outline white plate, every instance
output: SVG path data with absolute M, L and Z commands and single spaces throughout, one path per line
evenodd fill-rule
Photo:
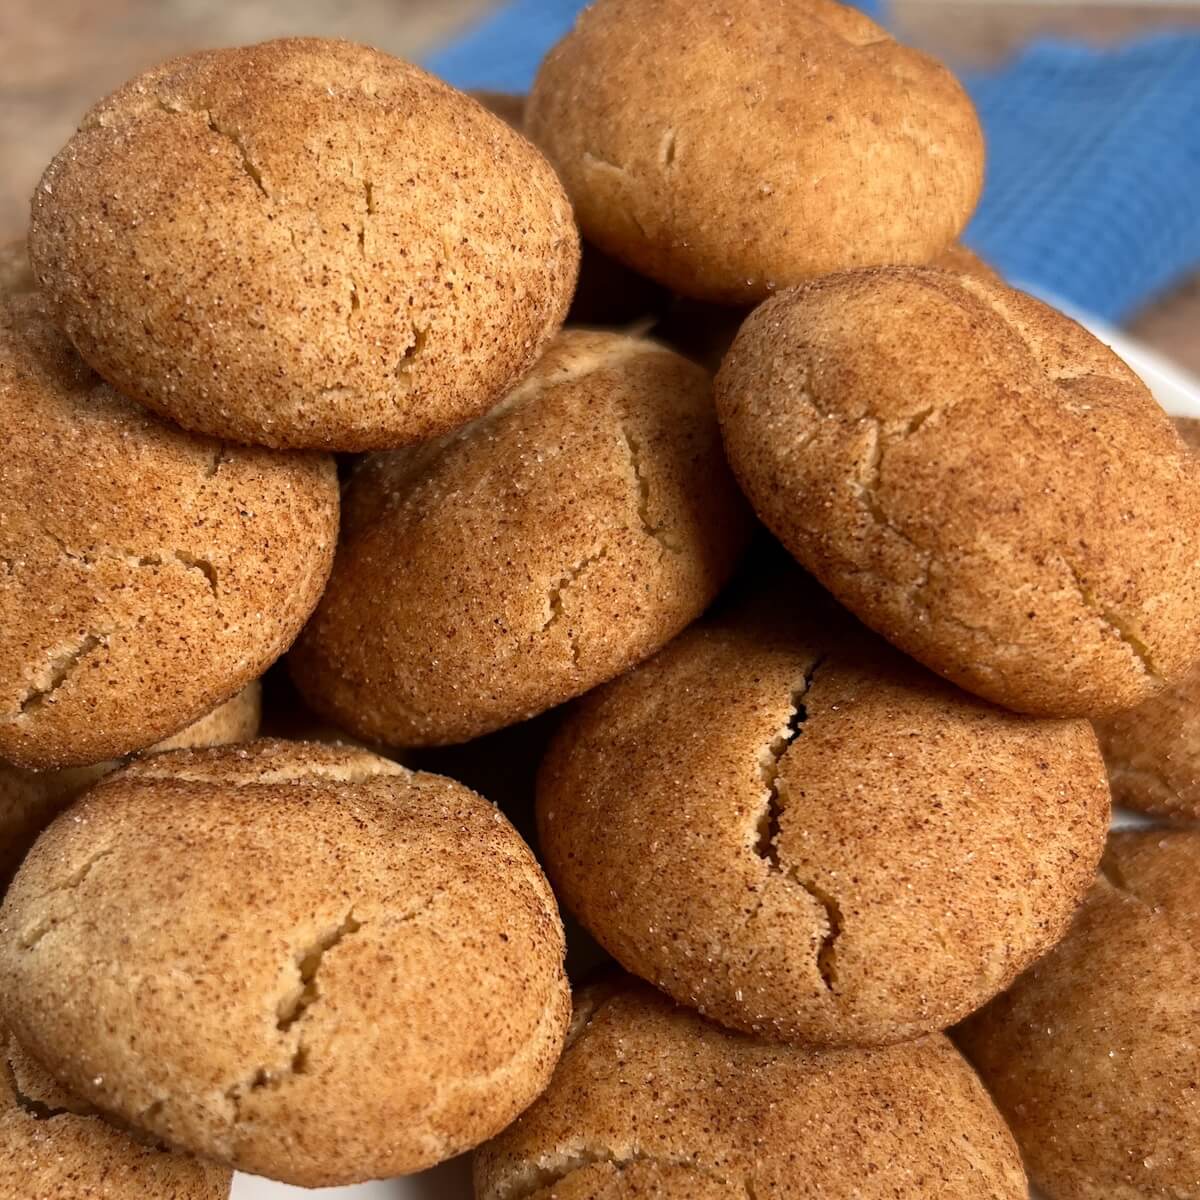
M 295 1200 L 299 1197 L 317 1197 L 340 1200 L 472 1200 L 468 1155 L 420 1175 L 398 1180 L 314 1191 L 295 1188 L 253 1177 L 239 1175 L 235 1177 L 231 1200 Z M 1200 417 L 1200 381 L 1194 380 L 1154 352 L 1115 330 L 1087 321 L 1090 328 L 1119 354 L 1146 382 L 1164 409 L 1174 415 Z M 1139 819 L 1129 814 L 1117 814 L 1116 825 L 1137 824 Z

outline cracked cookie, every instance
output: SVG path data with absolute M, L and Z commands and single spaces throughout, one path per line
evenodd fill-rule
M 651 335 L 715 372 L 728 352 L 742 323 L 749 314 L 750 309 L 713 304 L 676 296 L 664 305 L 642 307 L 642 313 L 654 311 L 660 313 L 651 329 Z M 932 259 L 927 265 L 951 272 L 972 274 L 989 280 L 1000 281 L 1000 277 L 993 267 L 961 243 L 955 242 Z M 584 270 L 581 269 L 580 293 L 584 285 Z M 587 245 L 583 261 L 587 262 Z
M 597 0 L 543 62 L 526 106 L 526 130 L 554 162 L 570 195 L 582 233 L 602 250 L 682 295 L 734 305 L 750 305 L 782 287 L 841 268 L 891 262 L 927 262 L 958 235 L 975 207 L 982 181 L 983 139 L 972 103 L 950 72 L 937 61 L 898 42 L 858 10 L 827 0 L 801 0 L 781 6 L 776 0 L 663 0 L 648 7 L 639 0 Z
M 675 296 L 652 328 L 652 335 L 715 372 L 720 366 L 750 310 L 708 303 Z M 1001 278 L 994 269 L 977 255 L 959 242 L 955 242 L 938 254 L 925 265 L 956 273 L 967 273 L 998 282 Z
M 775 1040 L 842 1046 L 889 1043 L 948 1026 L 998 992 L 1061 936 L 1090 882 L 1103 845 L 1109 807 L 1103 766 L 1091 727 L 1084 721 L 1045 720 L 1012 714 L 966 694 L 902 656 L 794 584 L 727 617 L 692 628 L 647 663 L 580 701 L 550 746 L 537 783 L 537 819 L 542 858 L 564 904 L 623 966 L 723 1024 Z
M 0 992 L 11 1027 L 22 1044 L 79 1098 L 178 1149 L 301 1186 L 324 1186 L 417 1171 L 469 1148 L 507 1125 L 545 1087 L 561 1048 L 569 1013 L 562 927 L 552 894 L 532 854 L 495 807 L 459 784 L 350 748 L 264 740 L 243 748 L 173 752 L 138 761 L 102 781 L 44 833 L 19 871 L 0 910 Z
M 1200 832 L 1139 831 L 1113 833 L 1097 880 L 1066 938 L 1010 988 L 955 1033 L 1015 1133 L 1032 1180 L 1048 1200 L 1140 1200 L 1195 1196 L 1200 1172 L 1200 1053 L 1195 1039 L 1200 1007 Z
M 530 376 L 489 415 L 438 442 L 367 458 L 349 483 L 335 569 L 322 601 L 288 659 L 293 678 L 311 708 L 365 740 L 397 745 L 433 745 L 464 741 L 558 705 L 650 655 L 704 610 L 728 577 L 749 533 L 749 515 L 723 460 L 707 371 L 655 343 L 614 333 L 567 331 L 559 336 Z
M 726 1032 L 626 976 L 580 989 L 566 1049 L 547 1091 L 513 1126 L 475 1154 L 477 1200 L 614 1200 L 639 1196 L 670 1200 L 938 1200 L 1025 1200 L 1027 1189 L 1017 1149 L 1008 1130 L 973 1072 L 941 1034 L 882 1049 L 819 1050 L 782 1047 Z
M 532 145 L 477 103 L 417 68 L 369 48 L 330 39 L 287 39 L 177 58 L 138 77 L 95 106 L 44 175 L 33 199 L 30 250 L 36 276 L 84 359 L 124 393 L 187 427 L 214 436 L 277 447 L 361 450 L 401 445 L 438 435 L 484 412 L 525 374 L 563 319 L 575 281 L 579 250 L 571 209 L 553 170 Z
M 45 316 L 36 297 L 22 297 L 0 304 L 0 423 L 6 438 L 0 458 L 0 760 L 35 769 L 91 764 L 145 748 L 198 719 L 257 677 L 289 645 L 319 597 L 332 562 L 338 515 L 338 490 L 331 458 L 238 447 L 186 433 L 116 393 L 89 370 Z
M 56 770 L 32 771 L 0 762 L 0 891 L 39 833 L 73 799 L 106 775 L 124 765 L 119 759 Z M 215 746 L 248 741 L 256 735 L 261 717 L 261 684 L 256 680 L 223 704 L 170 737 L 140 753 L 151 754 L 173 749 Z
M 108 1125 L 91 1106 L 72 1097 L 23 1051 L 6 1029 L 0 1028 L 0 1189 L 0 1200 L 227 1200 L 232 1175 L 228 1168 L 170 1153 Z
M 956 241 L 930 260 L 927 265 L 949 272 L 973 276 L 988 282 L 1002 284 L 1003 280 L 998 271 L 989 263 L 962 243 Z
M 1135 707 L 1097 720 L 1095 725 L 1108 770 L 1114 802 L 1134 810 L 1184 822 L 1200 820 L 1200 664 L 1196 664 L 1175 683 Z M 1200 450 L 1200 419 L 1174 418 L 1174 425 L 1193 452 Z
M 1184 676 L 1200 650 L 1200 466 L 1140 380 L 1116 355 L 1070 319 L 1023 294 L 981 278 L 898 266 L 830 276 L 768 301 L 746 320 L 716 379 L 717 406 L 730 464 L 761 518 L 795 557 L 860 618 L 912 656 L 972 692 L 1019 711 L 1056 716 L 1096 716 L 1130 707 Z

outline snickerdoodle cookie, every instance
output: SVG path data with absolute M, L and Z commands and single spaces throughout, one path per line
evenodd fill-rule
M 716 380 L 717 405 L 730 463 L 760 516 L 798 560 L 856 614 L 905 651 L 967 689 L 1013 709 L 1039 714 L 1097 716 L 1133 706 L 1184 675 L 1200 651 L 1200 466 L 1140 380 L 1116 355 L 1073 321 L 1021 293 L 976 277 L 903 267 L 838 274 L 798 288 L 759 307 L 744 324 Z
M 569 1013 L 562 928 L 551 892 L 530 851 L 495 807 L 449 778 L 413 772 L 362 750 L 262 740 L 244 748 L 174 752 L 143 759 L 104 779 L 44 833 L 20 869 L 0 911 L 0 990 L 15 1035 L 72 1093 L 174 1147 L 302 1186 L 320 1186 L 417 1171 L 500 1131 L 543 1090 L 561 1048 Z
M 997 270 L 977 254 L 960 242 L 955 242 L 930 259 L 927 265 L 955 273 L 971 275 L 990 282 L 1002 283 L 1002 278 Z
M 1200 1053 L 1195 1036 L 1200 1019 L 1200 833 L 1142 831 L 1114 833 L 1094 888 L 1063 941 L 1004 994 L 963 1025 L 956 1034 L 1016 1135 L 1031 1177 L 1047 1200 L 1154 1200 L 1200 1196 Z
M 661 315 L 652 330 L 653 335 L 715 372 L 719 367 L 750 310 L 702 302 L 676 296 L 669 304 L 661 308 Z M 958 241 L 932 258 L 926 265 L 957 273 L 964 273 L 999 282 L 1001 277 L 989 264 Z
M 187 433 L 114 392 L 85 366 L 31 296 L 0 303 L 0 424 L 6 436 L 0 454 L 0 759 L 27 768 L 87 765 L 147 747 L 193 722 L 245 686 L 286 649 L 317 601 L 332 562 L 338 515 L 337 483 L 331 458 L 242 448 Z
M 704 609 L 731 572 L 749 528 L 748 514 L 724 462 L 712 404 L 710 377 L 703 369 L 655 343 L 614 333 L 569 331 L 560 335 L 529 377 L 494 411 L 442 441 L 366 459 L 349 483 L 336 564 L 325 596 L 289 658 L 293 677 L 311 707 L 365 740 L 401 745 L 429 745 L 463 741 L 532 715 L 587 690 L 653 653 Z
M 189 428 L 220 437 L 272 446 L 354 450 L 395 446 L 435 436 L 482 413 L 525 374 L 563 319 L 574 286 L 579 250 L 571 209 L 553 170 L 529 142 L 476 102 L 415 67 L 372 49 L 332 39 L 288 39 L 176 58 L 134 79 L 94 107 L 48 169 L 34 195 L 30 245 L 35 274 L 83 357 L 118 389 Z
M 94 764 L 41 771 L 28 770 L 0 762 L 0 888 L 5 883 L 40 831 L 75 797 L 123 764 L 119 759 Z M 149 754 L 180 748 L 205 747 L 248 741 L 256 735 L 261 717 L 261 685 L 254 681 L 228 701 L 168 738 L 141 753 Z
M 722 1030 L 635 981 L 619 976 L 580 990 L 566 1050 L 544 1095 L 514 1125 L 476 1154 L 476 1197 L 485 1200 L 630 1200 L 639 1196 L 659 1200 L 811 1200 L 1025 1200 L 1027 1189 L 1018 1153 L 1008 1129 L 970 1068 L 941 1034 L 883 1049 L 809 1050 L 774 1045 Z
M 1107 765 L 1114 802 L 1134 810 L 1186 822 L 1200 820 L 1200 665 L 1194 665 L 1180 680 L 1134 708 L 1097 720 L 1095 724 Z M 1193 453 L 1200 450 L 1200 419 L 1174 418 L 1174 424 Z
M 849 267 L 895 262 L 925 263 L 957 236 L 974 209 L 982 182 L 983 140 L 972 103 L 949 71 L 938 62 L 898 43 L 860 11 L 829 0 L 658 0 L 596 0 L 544 61 L 527 103 L 525 128 L 555 164 L 570 195 L 583 234 L 601 249 L 683 295 L 730 304 L 749 304 L 801 280 Z
M 224 1200 L 229 1195 L 231 1174 L 228 1168 L 176 1155 L 134 1138 L 104 1122 L 94 1108 L 68 1094 L 0 1026 L 0 1200 Z
M 540 772 L 537 802 L 539 838 L 548 871 L 564 903 L 623 966 L 723 1024 L 781 1041 L 844 1045 L 888 1043 L 946 1027 L 992 997 L 1060 936 L 1091 881 L 1108 824 L 1108 790 L 1094 734 L 1087 722 L 1036 719 L 1006 712 L 956 689 L 795 586 L 685 633 L 652 660 L 582 700 L 560 729 Z

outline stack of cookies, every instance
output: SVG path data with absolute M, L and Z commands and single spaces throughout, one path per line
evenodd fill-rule
M 544 62 L 530 97 L 470 97 L 385 54 L 346 42 L 295 40 L 189 55 L 146 72 L 94 107 L 37 186 L 29 229 L 0 260 L 0 700 L 0 1196 L 8 1200 L 218 1200 L 237 1169 L 312 1188 L 417 1172 L 473 1148 L 478 1200 L 1019 1200 L 1033 1181 L 1050 1200 L 1200 1198 L 1200 832 L 1109 832 L 1110 798 L 1179 826 L 1200 816 L 1200 438 L 1174 426 L 1126 364 L 1075 322 L 1008 286 L 957 242 L 981 191 L 985 149 L 972 105 L 949 71 L 835 0 L 600 0 Z M 562 912 L 574 921 L 571 996 Z

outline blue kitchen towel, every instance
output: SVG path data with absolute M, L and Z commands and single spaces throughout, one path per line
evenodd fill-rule
M 968 74 L 964 80 L 980 111 L 988 142 L 988 174 L 984 197 L 965 239 L 1009 278 L 1117 323 L 1200 266 L 1200 34 L 1153 35 L 1114 49 L 1097 49 L 1056 41 L 1036 41 L 1010 64 L 994 72 Z
M 988 140 L 988 175 L 984 197 L 965 239 L 1012 281 L 1117 323 L 1200 266 L 1200 33 L 1154 34 L 1113 49 L 1094 49 L 1057 41 L 1037 41 L 1000 69 L 964 74 L 964 82 L 977 104 Z M 546 50 L 570 28 L 583 0 L 514 0 L 429 60 L 429 68 L 459 86 L 524 92 Z M 876 16 L 878 5 L 860 4 Z

